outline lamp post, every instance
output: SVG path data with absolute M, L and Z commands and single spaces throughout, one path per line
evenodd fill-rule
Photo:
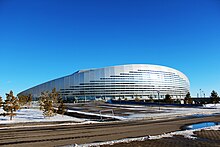
M 159 90 L 157 91 L 158 95 L 158 101 L 159 111 L 160 109 L 160 102 L 159 95 L 160 91 Z
M 202 93 L 205 99 L 205 92 L 203 90 Z
M 200 90 L 200 99 L 201 97 L 201 88 Z

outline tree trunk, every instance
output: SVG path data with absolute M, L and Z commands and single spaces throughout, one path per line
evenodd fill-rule
M 13 113 L 12 109 L 10 115 L 10 120 L 12 120 Z

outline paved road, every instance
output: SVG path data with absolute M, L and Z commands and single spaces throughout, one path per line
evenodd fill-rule
M 0 129 L 0 146 L 18 146 L 22 147 L 29 146 L 34 146 L 38 147 L 47 146 L 58 146 L 72 144 L 79 144 L 97 142 L 102 141 L 106 141 L 125 138 L 146 136 L 149 135 L 156 135 L 174 131 L 180 130 L 180 127 L 186 124 L 201 122 L 206 121 L 215 121 L 220 122 L 220 116 L 211 116 L 213 117 L 200 118 L 182 119 L 158 120 L 153 120 L 151 121 L 147 120 L 143 120 L 124 122 L 112 122 L 97 124 L 72 125 L 60 126 L 40 127 L 20 128 Z

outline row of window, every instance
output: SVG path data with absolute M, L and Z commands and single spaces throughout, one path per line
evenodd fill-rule
M 112 70 L 106 70 L 97 70 L 95 71 L 89 70 L 86 72 L 83 71 L 77 72 L 72 75 L 68 76 L 45 83 L 28 90 L 36 93 L 40 93 L 41 91 L 50 90 L 55 87 L 63 92 L 67 94 L 75 93 L 96 92 L 94 91 L 105 92 L 108 90 L 113 93 L 116 91 L 121 92 L 127 92 L 131 91 L 131 93 L 142 91 L 151 93 L 150 92 L 158 90 L 163 91 L 179 91 L 183 93 L 189 89 L 189 82 L 176 73 L 169 72 L 164 71 L 150 70 L 143 70 L 139 69 L 136 71 L 128 71 L 128 73 L 123 72 L 118 74 L 116 69 L 115 71 Z M 117 73 L 115 75 L 110 73 Z M 106 74 L 109 77 L 105 77 Z
M 122 89 L 92 89 L 84 90 L 80 89 L 82 90 L 62 90 L 59 92 L 64 93 L 84 93 L 99 92 L 105 93 L 107 92 L 111 92 L 115 93 L 120 92 L 125 92 L 140 93 L 157 93 L 158 90 L 160 91 L 160 93 L 186 93 L 187 91 L 187 89 L 179 89 L 174 91 L 174 90 L 159 89 L 149 90 L 137 89 L 128 89 L 130 90 Z

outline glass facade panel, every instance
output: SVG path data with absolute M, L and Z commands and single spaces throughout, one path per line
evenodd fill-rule
M 92 98 L 109 97 L 113 98 L 118 97 L 127 97 L 131 98 L 140 97 L 145 98 L 149 96 L 157 97 L 158 90 L 160 93 L 161 98 L 164 98 L 167 93 L 175 97 L 184 98 L 187 92 L 189 92 L 190 84 L 188 78 L 182 73 L 174 69 L 168 67 L 156 65 L 140 64 L 134 64 L 130 65 L 113 66 L 104 68 L 78 71 L 71 75 L 51 81 L 45 83 L 24 91 L 20 93 L 20 95 L 31 94 L 35 97 L 39 97 L 40 93 L 44 91 L 50 91 L 55 88 L 63 95 L 74 98 L 76 97 L 80 98 L 84 97 Z

